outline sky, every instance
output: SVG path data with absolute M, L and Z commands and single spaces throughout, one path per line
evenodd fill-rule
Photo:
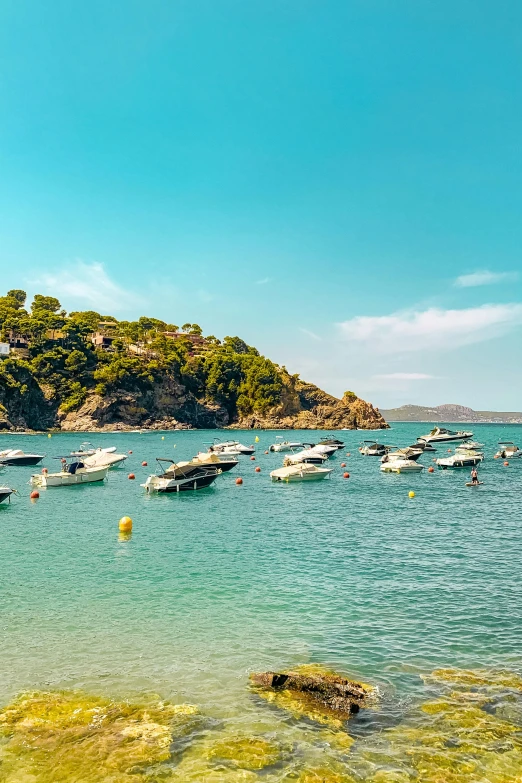
M 238 335 L 280 364 L 337 396 L 349 389 L 380 406 L 456 403 L 484 410 L 522 410 L 522 146 L 522 6 L 518 1 L 452 0 L 165 0 L 100 2 L 0 0 L 0 265 L 3 287 L 56 295 L 66 309 L 94 309 L 126 320 L 148 314 L 176 324 L 198 322 L 208 335 Z

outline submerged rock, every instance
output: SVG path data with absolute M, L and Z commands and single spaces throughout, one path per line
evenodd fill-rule
M 84 783 L 134 783 L 146 779 L 144 770 L 170 760 L 170 747 L 175 738 L 185 735 L 192 730 L 198 709 L 190 705 L 171 705 L 159 701 L 145 705 L 119 703 L 77 691 L 67 692 L 36 692 L 23 694 L 0 712 L 0 735 L 7 739 L 0 747 L 0 780 L 4 783 L 19 783 L 24 780 L 33 783 L 70 783 L 75 780 Z
M 207 759 L 226 762 L 240 769 L 253 770 L 259 770 L 274 764 L 279 760 L 281 753 L 279 746 L 268 740 L 260 737 L 246 736 L 224 738 L 214 743 L 207 752 Z
M 261 695 L 281 707 L 316 720 L 319 715 L 319 722 L 325 722 L 325 718 L 331 720 L 343 721 L 359 711 L 360 707 L 365 705 L 375 691 L 371 686 L 344 678 L 334 672 L 318 667 L 301 667 L 293 671 L 253 673 L 250 678 L 252 683 Z M 271 699 L 269 694 L 275 694 L 276 698 Z

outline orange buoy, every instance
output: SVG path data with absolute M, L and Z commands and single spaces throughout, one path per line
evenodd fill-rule
M 242 485 L 243 483 L 243 479 L 241 477 L 237 477 L 235 481 L 236 485 Z
M 30 499 L 38 499 L 40 496 L 38 491 L 35 490 L 30 493 Z
M 449 452 L 447 453 L 451 453 L 452 450 L 450 449 L 446 450 Z
M 351 456 L 350 453 L 347 453 L 346 456 L 349 456 L 347 457 Z
M 255 461 L 255 457 L 253 456 L 250 457 L 251 461 Z
M 130 480 L 134 480 L 135 478 L 135 474 L 133 473 L 129 473 L 128 478 Z
M 132 531 L 132 520 L 129 516 L 125 516 L 120 519 L 119 524 L 119 528 L 120 532 L 124 533 L 128 533 Z
M 131 449 L 130 451 L 129 449 L 128 454 L 132 454 L 133 453 Z
M 255 472 L 259 472 L 257 473 L 261 472 L 261 468 L 258 466 L 256 466 L 255 471 Z
M 350 474 L 348 472 L 344 472 L 346 473 L 343 473 L 343 478 L 347 479 L 350 478 Z
M 270 452 L 267 451 L 265 451 L 264 454 L 266 455 Z
M 503 466 L 507 466 L 505 467 L 509 466 L 509 462 L 507 461 L 506 460 L 503 464 L 505 465 Z
M 341 463 L 341 467 L 344 468 L 346 467 L 346 463 L 342 462 L 344 463 Z
M 428 473 L 433 473 L 434 471 L 434 467 L 432 466 L 431 465 L 428 469 Z
M 143 467 L 147 466 L 147 462 L 145 461 L 143 461 L 142 464 L 142 466 L 145 466 Z
M 494 459 L 499 459 L 500 455 L 496 454 L 494 455 Z

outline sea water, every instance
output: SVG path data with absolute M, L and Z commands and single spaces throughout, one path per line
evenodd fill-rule
M 320 726 L 296 718 L 256 697 L 248 686 L 248 673 L 316 663 L 378 687 L 378 705 L 350 721 L 349 732 L 359 747 L 366 747 L 428 699 L 430 673 L 438 668 L 522 671 L 522 460 L 493 460 L 500 438 L 522 443 L 522 426 L 475 425 L 474 438 L 484 444 L 485 460 L 478 470 L 484 486 L 468 488 L 469 470 L 426 470 L 457 444 L 439 444 L 419 460 L 426 468 L 419 474 L 382 474 L 379 459 L 358 454 L 361 439 L 375 437 L 381 442 L 405 447 L 430 429 L 430 424 L 400 424 L 376 433 L 348 431 L 334 433 L 346 443 L 327 463 L 333 470 L 330 479 L 317 483 L 271 484 L 269 471 L 281 466 L 284 453 L 264 453 L 280 434 L 308 442 L 324 435 L 316 432 L 199 431 L 1 436 L 0 449 L 13 447 L 47 455 L 40 467 L 7 467 L 0 480 L 20 492 L 0 508 L 0 709 L 23 691 L 79 690 L 117 700 L 138 700 L 151 693 L 164 700 L 194 704 L 210 721 L 205 736 L 227 732 L 276 738 L 292 749 L 278 765 L 250 775 L 268 780 L 298 779 L 300 767 L 325 749 Z M 156 468 L 155 458 L 189 459 L 216 437 L 252 443 L 257 435 L 255 461 L 241 455 L 238 467 L 221 475 L 210 489 L 173 495 L 148 495 L 141 485 Z M 60 463 L 51 458 L 76 450 L 85 438 L 128 455 L 123 468 L 110 470 L 106 483 L 41 490 L 39 500 L 30 501 L 29 477 L 44 465 L 52 472 Z M 366 779 L 389 767 L 389 758 L 362 763 L 352 751 L 339 759 L 355 779 Z M 132 537 L 119 536 L 118 519 L 126 514 L 133 519 Z M 511 721 L 522 726 L 521 711 Z M 191 752 L 197 757 L 197 738 Z

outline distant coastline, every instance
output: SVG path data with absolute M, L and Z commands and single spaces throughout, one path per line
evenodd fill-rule
M 379 409 L 386 421 L 394 423 L 401 422 L 417 422 L 454 424 L 458 423 L 475 424 L 522 424 L 522 412 L 477 411 L 465 406 L 454 404 L 445 404 L 433 407 L 412 405 L 406 405 L 392 409 Z

